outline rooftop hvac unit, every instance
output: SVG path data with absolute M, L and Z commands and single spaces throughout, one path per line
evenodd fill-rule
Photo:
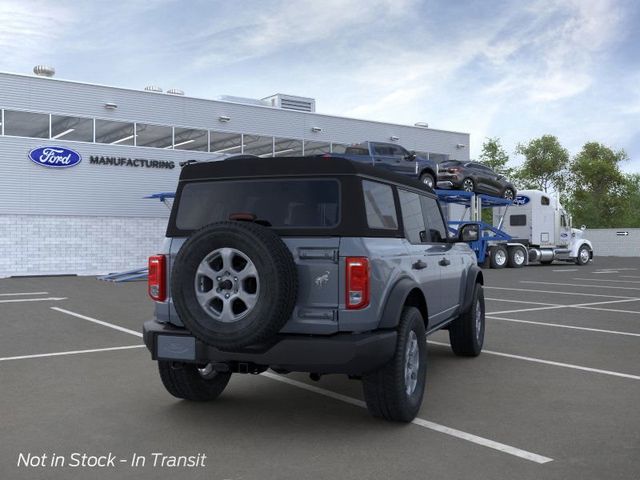
M 179 89 L 174 88 L 167 90 L 167 92 L 165 93 L 172 95 L 176 95 L 183 96 L 185 92 Z
M 161 87 L 153 85 L 149 85 L 144 88 L 145 91 L 147 91 L 161 93 L 163 92 L 163 89 Z
M 36 65 L 33 69 L 34 74 L 38 76 L 49 77 L 53 77 L 55 74 L 55 68 L 51 66 L 43 65 Z
M 315 99 L 312 98 L 295 96 L 283 94 L 275 94 L 275 95 L 262 99 L 267 102 L 268 102 L 270 106 L 285 109 L 306 112 L 315 112 Z

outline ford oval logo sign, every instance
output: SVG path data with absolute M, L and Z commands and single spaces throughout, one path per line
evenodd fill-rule
M 519 205 L 519 206 L 528 204 L 530 200 L 531 199 L 527 196 L 521 195 L 517 195 L 514 201 L 513 200 L 514 205 Z
M 80 154 L 70 149 L 59 147 L 46 146 L 48 147 L 41 147 L 31 150 L 28 155 L 29 159 L 35 163 L 42 166 L 54 168 L 67 168 L 72 167 L 81 162 L 82 158 Z

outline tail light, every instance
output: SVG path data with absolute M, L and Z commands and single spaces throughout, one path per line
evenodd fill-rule
M 150 297 L 154 300 L 160 302 L 165 301 L 167 296 L 166 293 L 166 257 L 163 255 L 150 256 L 148 262 L 148 292 Z
M 346 309 L 361 309 L 369 305 L 369 263 L 367 257 L 346 257 Z

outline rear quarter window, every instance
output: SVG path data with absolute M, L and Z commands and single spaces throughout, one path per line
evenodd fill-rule
M 362 185 L 368 228 L 377 229 L 382 229 L 397 230 L 398 226 L 394 196 L 391 186 L 381 183 L 363 180 Z

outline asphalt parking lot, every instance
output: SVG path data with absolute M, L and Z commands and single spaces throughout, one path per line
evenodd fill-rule
M 393 424 L 371 418 L 363 407 L 360 383 L 340 376 L 326 376 L 316 383 L 303 374 L 234 375 L 225 393 L 214 403 L 198 404 L 175 400 L 162 387 L 155 366 L 139 337 L 142 321 L 152 316 L 145 283 L 110 284 L 86 277 L 13 278 L 0 280 L 0 436 L 0 478 L 173 478 L 244 479 L 358 478 L 499 479 L 640 479 L 640 258 L 600 258 L 586 267 L 565 264 L 485 271 L 488 318 L 484 353 L 473 360 L 453 356 L 444 331 L 430 337 L 427 393 L 419 417 L 412 425 Z M 181 467 L 153 466 L 153 453 L 172 455 L 206 455 L 205 466 Z M 115 455 L 115 467 L 70 467 L 70 454 Z M 19 457 L 30 453 L 33 464 L 46 453 L 45 466 L 18 466 Z M 66 458 L 66 466 L 49 466 L 55 456 Z M 132 455 L 147 459 L 144 466 L 133 466 Z

